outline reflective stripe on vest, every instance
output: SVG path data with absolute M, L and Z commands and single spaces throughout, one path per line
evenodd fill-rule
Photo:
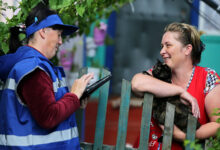
M 64 87 L 66 87 L 66 83 L 65 78 L 61 78 L 63 79 L 59 81 L 58 79 L 54 82 L 53 83 L 53 87 L 55 94 L 57 92 L 59 88 Z M 7 80 L 5 86 L 1 89 L 15 90 L 17 86 L 15 80 L 15 79 L 10 78 L 8 79 Z
M 64 87 L 68 86 L 66 84 L 66 79 L 64 78 L 61 79 L 63 80 L 58 80 L 58 79 L 57 77 L 56 82 L 53 82 L 53 87 L 55 94 L 58 90 L 58 88 Z
M 77 127 L 75 127 L 65 130 L 53 132 L 51 134 L 45 135 L 32 135 L 22 136 L 10 135 L 6 135 L 0 134 L 0 145 L 11 146 L 30 146 L 35 145 L 46 144 L 54 142 L 60 142 L 72 139 L 78 137 L 78 132 Z M 7 138 L 7 143 L 6 141 Z
M 16 84 L 15 79 L 10 78 L 8 79 L 7 79 L 4 89 L 15 90 L 16 88 Z

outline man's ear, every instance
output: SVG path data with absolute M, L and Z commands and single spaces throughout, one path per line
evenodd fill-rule
M 193 48 L 191 44 L 187 44 L 185 47 L 185 53 L 186 55 L 190 55 L 192 51 L 192 47 Z

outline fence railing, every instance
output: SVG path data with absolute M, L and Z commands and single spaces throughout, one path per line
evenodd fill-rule
M 81 149 L 90 150 L 129 150 L 135 150 L 135 148 L 129 148 L 125 146 L 126 144 L 127 127 L 130 102 L 131 88 L 131 82 L 124 79 L 122 80 L 121 95 L 121 99 L 119 117 L 118 127 L 117 140 L 116 145 L 112 146 L 103 144 L 104 132 L 105 123 L 106 117 L 107 104 L 109 91 L 109 81 L 100 88 L 97 117 L 96 124 L 94 143 L 81 142 Z M 145 93 L 143 101 L 143 105 L 141 123 L 140 138 L 140 142 L 138 150 L 148 150 L 148 145 L 150 129 L 150 124 L 152 112 L 153 95 L 149 93 Z M 169 150 L 171 149 L 174 120 L 175 106 L 167 102 L 166 112 L 166 116 L 165 120 L 162 147 L 163 150 Z M 196 118 L 189 114 L 188 119 L 188 123 L 187 128 L 186 139 L 191 141 L 195 141 L 196 122 Z M 105 69 L 101 69 L 101 78 L 111 73 Z M 88 71 L 85 68 L 80 74 L 82 75 Z M 187 150 L 191 150 L 189 144 L 185 149 Z

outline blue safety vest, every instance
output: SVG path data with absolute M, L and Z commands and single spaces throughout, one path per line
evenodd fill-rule
M 14 54 L 10 54 L 10 57 L 7 58 L 7 55 L 0 57 L 1 62 L 5 62 L 6 67 L 12 68 L 8 71 L 8 75 L 5 79 L 3 78 L 7 76 L 0 78 L 0 142 L 0 150 L 8 150 L 6 149 L 15 150 L 76 150 L 80 149 L 77 126 L 76 125 L 75 115 L 74 114 L 54 128 L 49 130 L 41 128 L 36 122 L 32 116 L 27 106 L 22 102 L 18 96 L 17 91 L 17 87 L 19 83 L 24 77 L 38 68 L 43 70 L 52 78 L 53 84 L 54 93 L 56 101 L 63 97 L 64 94 L 68 92 L 65 80 L 65 75 L 63 69 L 60 67 L 56 67 L 45 57 L 33 48 L 26 46 L 21 46 Z

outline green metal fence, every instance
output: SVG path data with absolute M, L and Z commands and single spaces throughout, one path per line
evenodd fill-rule
M 127 127 L 129 110 L 130 99 L 131 91 L 131 82 L 124 79 L 122 81 L 121 96 L 121 100 L 119 116 L 118 129 L 117 138 L 117 142 L 115 146 L 105 145 L 103 144 L 104 132 L 105 123 L 106 117 L 106 113 L 109 90 L 109 81 L 101 87 L 99 95 L 98 111 L 97 115 L 95 135 L 94 143 L 81 142 L 81 149 L 90 150 L 135 150 L 135 148 L 129 148 L 125 146 L 126 144 Z M 140 142 L 138 150 L 148 150 L 148 142 L 150 129 L 150 125 L 153 99 L 153 95 L 149 93 L 145 93 L 143 101 L 143 106 L 141 123 L 140 138 Z M 167 103 L 165 125 L 163 136 L 162 150 L 170 150 L 171 148 L 173 129 L 174 116 L 175 110 L 175 106 L 171 104 Z M 188 115 L 188 122 L 186 138 L 191 141 L 195 141 L 196 119 L 192 115 Z M 105 69 L 101 69 L 101 76 L 103 77 L 111 73 Z M 191 150 L 190 145 L 185 148 L 187 150 Z M 84 73 L 86 73 L 86 69 L 84 69 Z

